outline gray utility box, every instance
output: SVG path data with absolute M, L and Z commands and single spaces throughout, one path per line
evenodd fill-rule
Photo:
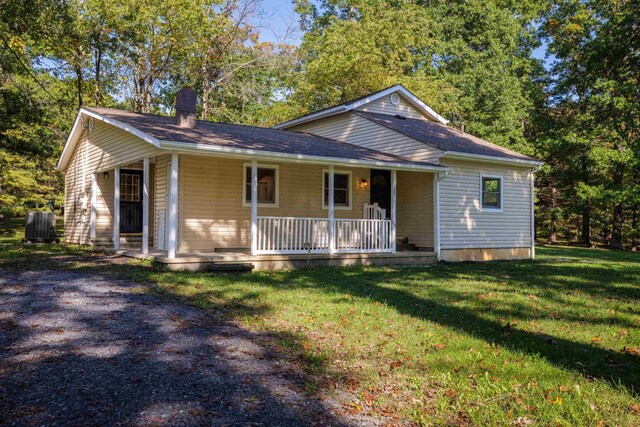
M 54 241 L 59 242 L 58 236 L 55 230 L 55 223 L 56 217 L 54 212 L 29 212 L 27 216 L 25 232 L 25 242 L 31 243 L 40 242 L 52 242 Z

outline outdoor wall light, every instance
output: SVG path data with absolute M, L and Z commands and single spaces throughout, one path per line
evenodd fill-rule
M 368 182 L 365 178 L 361 178 L 358 182 L 358 189 L 362 190 L 366 190 L 368 187 Z
M 103 175 L 105 180 L 108 180 L 110 175 L 109 176 L 109 172 L 104 172 L 104 174 Z

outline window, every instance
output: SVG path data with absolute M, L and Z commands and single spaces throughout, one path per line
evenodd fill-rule
M 502 177 L 488 176 L 481 176 L 481 206 L 483 210 L 494 211 L 502 211 Z
M 258 186 L 257 197 L 258 206 L 277 207 L 278 203 L 278 167 L 261 165 L 257 169 Z M 251 206 L 251 164 L 244 164 L 245 174 L 243 192 L 243 206 Z
M 351 209 L 351 172 L 344 172 L 334 171 L 334 209 Z M 323 173 L 323 208 L 328 208 L 329 192 L 329 173 L 326 169 Z

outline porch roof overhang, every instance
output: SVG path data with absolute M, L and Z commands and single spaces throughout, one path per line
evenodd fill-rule
M 446 172 L 450 168 L 429 163 L 416 161 L 356 145 L 299 132 L 204 121 L 198 121 L 195 128 L 182 128 L 176 125 L 173 117 L 136 113 L 105 108 L 83 107 L 79 112 L 57 166 L 57 170 L 64 171 L 85 126 L 84 116 L 93 118 L 126 131 L 156 147 L 167 151 L 197 155 L 209 155 L 245 159 L 261 159 L 284 162 L 375 168 L 383 168 L 397 170 L 431 172 Z
M 212 155 L 230 158 L 268 160 L 293 163 L 358 167 L 379 168 L 408 171 L 439 172 L 445 172 L 450 171 L 448 167 L 419 162 L 405 161 L 400 160 L 396 161 L 385 160 L 362 159 L 339 157 L 315 156 L 311 155 L 288 153 L 274 152 L 266 150 L 244 149 L 232 148 L 208 144 L 204 145 L 174 141 L 160 141 L 160 147 L 164 149 L 187 154 Z

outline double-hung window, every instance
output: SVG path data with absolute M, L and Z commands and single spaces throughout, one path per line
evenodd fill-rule
M 268 207 L 278 207 L 278 187 L 279 183 L 278 170 L 278 166 L 272 166 L 260 165 L 257 169 L 258 186 L 257 190 L 257 202 L 259 206 Z M 243 206 L 251 206 L 251 181 L 252 169 L 250 164 L 244 164 Z
M 481 175 L 481 207 L 483 211 L 501 212 L 503 208 L 503 179 L 499 176 L 493 176 Z
M 334 174 L 334 209 L 351 209 L 351 172 L 335 171 Z M 328 208 L 329 192 L 329 174 L 328 170 L 323 170 L 323 208 Z

